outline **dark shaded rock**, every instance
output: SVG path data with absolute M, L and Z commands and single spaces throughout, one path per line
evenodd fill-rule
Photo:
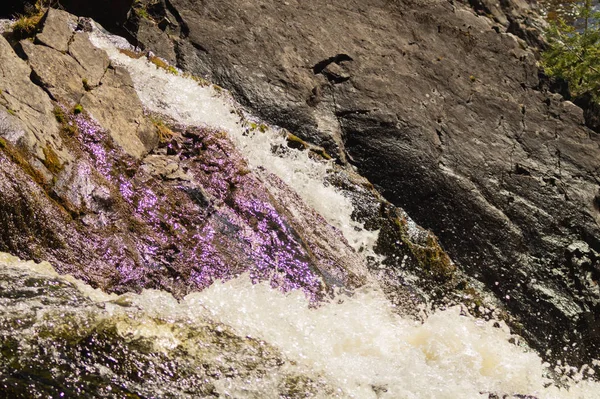
M 18 14 L 23 14 L 25 10 L 25 4 L 27 3 L 22 0 L 5 0 L 0 7 L 0 18 L 10 18 Z
M 137 24 L 136 44 L 141 47 L 155 52 L 170 63 L 172 64 L 176 64 L 176 55 L 173 41 L 168 34 L 164 32 L 156 22 L 147 18 L 140 18 Z
M 586 126 L 593 130 L 597 133 L 600 133 L 600 105 L 597 100 L 593 97 L 591 93 L 587 93 L 582 95 L 575 98 L 573 102 L 584 110 L 584 114 L 585 122 Z
M 129 11 L 135 0 L 99 0 L 91 1 L 69 0 L 61 0 L 60 5 L 67 11 L 75 15 L 85 17 L 92 17 L 108 29 L 117 32 L 123 36 L 127 37 L 131 37 L 131 35 L 124 26 L 128 16 Z

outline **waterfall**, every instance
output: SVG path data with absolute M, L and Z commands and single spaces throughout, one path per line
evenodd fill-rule
M 548 365 L 509 330 L 498 315 L 486 321 L 472 317 L 459 306 L 431 312 L 421 320 L 401 315 L 377 285 L 368 283 L 352 293 L 340 292 L 316 306 L 301 290 L 284 291 L 273 289 L 267 281 L 253 284 L 246 273 L 225 282 L 216 282 L 203 291 L 191 293 L 179 301 L 165 291 L 145 290 L 139 294 L 107 294 L 72 277 L 58 274 L 49 263 L 24 262 L 5 254 L 0 254 L 0 323 L 7 349 L 0 364 L 0 385 L 6 389 L 16 387 L 16 381 L 1 374 L 8 368 L 17 369 L 30 388 L 29 397 L 52 396 L 60 392 L 66 397 L 93 395 L 109 397 L 165 397 L 186 398 L 209 397 L 253 398 L 303 397 L 330 398 L 485 398 L 524 395 L 540 398 L 591 398 L 598 395 L 600 384 L 588 378 L 593 372 L 586 366 L 576 370 L 565 364 Z M 353 202 L 325 181 L 332 164 L 310 158 L 306 151 L 286 150 L 283 130 L 262 124 L 235 102 L 227 92 L 215 86 L 200 84 L 190 76 L 156 67 L 146 57 L 132 58 L 118 49 L 133 50 L 125 40 L 96 29 L 91 38 L 94 44 L 108 53 L 113 63 L 129 70 L 137 92 L 147 110 L 184 125 L 209 127 L 225 132 L 247 160 L 251 171 L 259 176 L 276 197 L 277 185 L 268 185 L 270 173 L 279 178 L 344 237 L 363 262 L 378 261 L 373 246 L 379 234 L 352 220 Z

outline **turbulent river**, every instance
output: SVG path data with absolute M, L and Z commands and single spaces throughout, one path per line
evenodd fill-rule
M 0 355 L 0 387 L 5 387 L 5 397 L 33 397 L 196 398 L 201 397 L 268 398 L 332 397 L 349 398 L 599 398 L 600 384 L 592 379 L 592 370 L 585 366 L 577 370 L 566 364 L 547 365 L 499 320 L 484 321 L 470 317 L 460 306 L 432 312 L 422 308 L 423 321 L 402 315 L 375 285 L 368 284 L 352 293 L 341 292 L 317 306 L 300 289 L 284 293 L 265 282 L 254 284 L 246 273 L 226 282 L 216 282 L 203 291 L 191 293 L 179 301 L 165 291 L 146 290 L 139 294 L 106 294 L 70 276 L 59 275 L 49 263 L 25 262 L 6 254 L 0 254 L 0 333 L 3 343 Z M 226 132 L 247 160 L 253 173 L 273 173 L 294 190 L 305 202 L 341 232 L 360 256 L 377 260 L 371 248 L 378 234 L 352 221 L 352 202 L 325 182 L 329 164 L 313 160 L 302 151 L 272 152 L 272 148 L 285 140 L 274 127 L 250 133 L 239 123 L 238 108 L 228 94 L 215 86 L 201 86 L 181 74 L 177 75 L 156 67 L 144 57 L 136 59 L 123 54 L 118 48 L 131 48 L 125 40 L 96 30 L 91 41 L 108 52 L 113 63 L 123 66 L 131 73 L 138 94 L 148 111 L 162 114 L 182 124 L 213 127 Z

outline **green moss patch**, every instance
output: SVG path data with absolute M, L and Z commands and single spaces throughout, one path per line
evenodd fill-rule
M 17 38 L 22 39 L 32 37 L 38 32 L 39 26 L 42 19 L 46 11 L 40 8 L 35 13 L 28 15 L 23 15 L 19 16 L 17 20 L 12 24 L 13 33 Z
M 119 52 L 129 57 L 129 58 L 136 59 L 142 58 L 145 54 L 142 52 L 136 52 L 131 50 L 125 49 L 119 49 Z
M 150 119 L 155 127 L 159 138 L 159 142 L 163 144 L 169 142 L 173 137 L 175 133 L 163 121 L 157 117 L 151 117 Z
M 48 145 L 42 149 L 45 157 L 43 163 L 50 172 L 55 175 L 59 173 L 63 169 L 63 165 L 61 164 L 59 159 L 56 153 L 50 145 Z
M 44 186 L 46 185 L 46 181 L 40 172 L 33 168 L 19 149 L 14 146 L 9 142 L 2 138 L 0 138 L 0 151 L 3 152 L 8 159 L 18 166 L 27 174 L 38 184 Z
M 154 64 L 156 67 L 164 70 L 172 74 L 177 75 L 179 74 L 178 70 L 173 66 L 167 63 L 166 61 L 159 57 L 153 56 L 152 56 L 148 58 L 150 62 Z

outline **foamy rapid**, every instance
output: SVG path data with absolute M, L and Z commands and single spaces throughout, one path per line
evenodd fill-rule
M 283 154 L 274 154 L 272 148 L 282 146 L 287 148 L 285 138 L 280 130 L 266 125 L 264 132 L 258 130 L 250 131 L 242 122 L 240 115 L 243 110 L 226 91 L 211 85 L 205 86 L 200 85 L 193 79 L 171 73 L 152 64 L 144 56 L 138 59 L 132 58 L 120 52 L 119 48 L 132 49 L 131 45 L 122 38 L 95 30 L 91 37 L 92 43 L 107 52 L 113 63 L 124 67 L 130 72 L 137 93 L 144 105 L 149 111 L 163 114 L 184 125 L 205 126 L 225 131 L 247 160 L 251 169 L 259 175 L 263 167 L 266 172 L 275 174 L 299 194 L 306 203 L 318 212 L 332 225 L 340 229 L 349 243 L 357 250 L 366 250 L 369 255 L 374 255 L 372 249 L 379 232 L 364 230 L 362 224 L 352 220 L 351 215 L 353 209 L 351 201 L 334 188 L 324 184 L 331 163 L 314 161 L 306 152 L 291 149 Z
M 512 337 L 505 326 L 493 327 L 494 321 L 486 322 L 462 315 L 458 307 L 436 312 L 423 323 L 405 319 L 396 314 L 382 293 L 365 287 L 352 296 L 340 295 L 330 302 L 314 310 L 300 292 L 285 294 L 270 288 L 267 283 L 253 285 L 245 275 L 225 283 L 216 283 L 203 292 L 190 294 L 179 302 L 165 292 L 146 290 L 142 294 L 106 295 L 69 276 L 58 276 L 48 263 L 22 262 L 8 255 L 0 254 L 0 268 L 19 268 L 74 284 L 85 296 L 106 309 L 105 318 L 114 318 L 124 342 L 134 342 L 134 338 L 150 338 L 156 348 L 168 356 L 177 353 L 186 344 L 176 332 L 180 325 L 192 331 L 212 320 L 229 327 L 239 336 L 262 340 L 281 351 L 296 373 L 303 375 L 320 375 L 335 391 L 315 392 L 316 397 L 381 398 L 465 398 L 488 398 L 491 392 L 499 395 L 526 394 L 540 398 L 595 398 L 600 390 L 598 382 L 568 380 L 566 388 L 558 388 L 546 377 L 547 371 L 538 355 L 508 342 Z M 225 381 L 216 385 L 221 395 L 232 397 L 278 397 L 268 380 L 252 381 Z M 140 316 L 121 317 L 134 309 Z

